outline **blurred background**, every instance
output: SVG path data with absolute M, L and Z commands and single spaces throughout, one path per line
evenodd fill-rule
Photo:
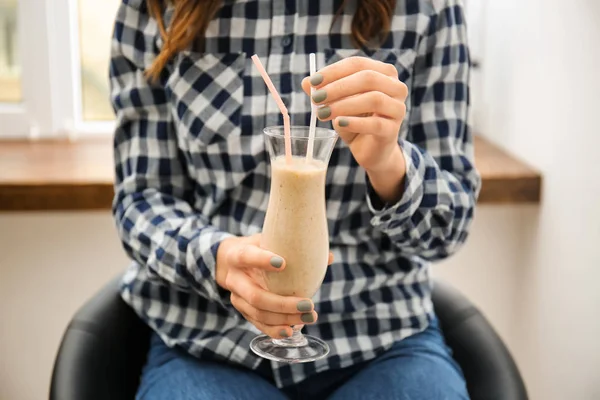
M 476 132 L 542 172 L 544 182 L 540 204 L 481 204 L 478 209 L 470 240 L 458 255 L 435 266 L 435 273 L 460 289 L 483 310 L 512 352 L 525 379 L 532 399 L 557 400 L 569 399 L 586 400 L 600 399 L 600 220 L 600 168 L 598 164 L 600 88 L 600 0 L 470 0 L 467 5 L 472 56 L 479 66 L 472 75 L 473 122 Z M 52 365 L 62 333 L 75 310 L 100 287 L 128 264 L 117 237 L 109 210 L 78 212 L 0 212 L 0 400 L 46 399 Z M 5 145 L 1 138 L 56 137 L 70 130 L 83 140 L 86 135 L 109 135 L 113 115 L 108 100 L 107 74 L 112 24 L 119 0 L 0 0 L 0 151 Z
M 19 70 L 20 64 L 18 59 L 17 42 L 17 0 L 2 0 L 0 3 L 0 86 L 2 90 L 0 93 L 0 102 L 7 103 L 19 102 L 21 99 L 20 75 Z
M 89 121 L 101 121 L 112 120 L 114 116 L 108 98 L 108 84 L 107 75 L 110 50 L 109 42 L 111 37 L 114 17 L 121 0 L 105 0 L 101 1 L 87 0 L 78 0 L 75 5 L 77 9 L 77 18 L 80 62 L 81 70 L 81 86 L 83 119 Z M 7 103 L 16 103 L 22 100 L 20 66 L 18 46 L 17 9 L 17 0 L 0 0 L 0 89 L 0 102 Z M 42 3 L 44 0 L 23 0 L 34 3 Z

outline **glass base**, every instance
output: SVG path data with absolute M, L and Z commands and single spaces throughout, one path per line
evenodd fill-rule
M 270 360 L 286 363 L 299 363 L 312 362 L 326 357 L 330 351 L 328 345 L 321 339 L 308 335 L 304 335 L 298 331 L 294 331 L 293 337 L 285 339 L 274 339 L 266 335 L 261 335 L 254 338 L 250 344 L 251 350 L 257 355 Z

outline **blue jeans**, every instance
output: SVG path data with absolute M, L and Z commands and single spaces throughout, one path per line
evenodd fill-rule
M 291 387 L 280 389 L 273 385 L 270 364 L 265 361 L 256 371 L 225 364 L 200 360 L 179 349 L 168 348 L 157 335 L 153 335 L 147 363 L 144 369 L 136 400 L 206 400 L 251 400 L 320 399 L 343 400 L 398 399 L 405 400 L 469 399 L 461 370 L 452 357 L 435 319 L 425 331 L 398 342 L 389 350 L 373 360 L 343 369 L 325 371 Z

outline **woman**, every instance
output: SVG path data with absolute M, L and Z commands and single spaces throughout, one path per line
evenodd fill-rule
M 124 0 L 116 20 L 111 67 L 112 100 L 118 117 L 114 145 L 116 169 L 114 212 L 120 237 L 133 262 L 125 276 L 121 295 L 155 332 L 138 394 L 138 399 L 281 399 L 285 398 L 380 399 L 467 399 L 464 378 L 444 343 L 431 303 L 430 262 L 452 255 L 466 239 L 480 183 L 473 162 L 472 137 L 467 124 L 469 63 L 462 9 L 458 0 L 268 1 Z M 282 124 L 281 115 L 249 57 L 258 53 L 287 105 L 294 125 L 308 125 L 310 87 L 317 89 L 312 98 L 319 107 L 320 126 L 333 126 L 341 138 L 332 156 L 327 179 L 328 213 L 333 260 L 320 292 L 312 299 L 283 297 L 264 291 L 250 279 L 252 269 L 282 270 L 286 260 L 257 246 L 268 200 L 268 161 L 261 132 L 264 127 Z M 275 338 L 290 336 L 292 324 L 305 324 L 305 332 L 325 340 L 332 350 L 328 358 L 312 363 L 290 365 L 267 362 L 250 352 L 249 343 L 261 331 Z M 322 69 L 308 78 L 308 53 L 315 52 Z

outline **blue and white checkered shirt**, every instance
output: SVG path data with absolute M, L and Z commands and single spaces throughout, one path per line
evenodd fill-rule
M 376 357 L 395 342 L 425 329 L 433 316 L 429 261 L 443 259 L 456 251 L 466 239 L 481 181 L 473 165 L 472 137 L 467 123 L 469 59 L 461 0 L 398 0 L 388 39 L 376 52 L 356 51 L 351 44 L 351 21 L 357 1 L 348 1 L 342 16 L 332 25 L 339 1 L 227 1 L 208 28 L 204 52 L 187 50 L 174 57 L 155 84 L 143 77 L 162 45 L 156 21 L 150 18 L 144 0 L 124 0 L 116 19 L 110 69 L 113 102 L 117 116 L 114 149 L 116 174 L 114 216 L 124 247 L 134 261 L 125 276 L 122 297 L 168 345 L 178 346 L 203 359 L 224 360 L 255 369 L 261 360 L 250 351 L 249 343 L 259 332 L 232 307 L 226 292 L 215 283 L 215 255 L 219 242 L 230 235 L 251 235 L 261 231 L 269 193 L 270 169 L 261 130 L 266 126 L 282 124 L 281 114 L 249 57 L 257 53 L 290 110 L 292 124 L 309 125 L 310 101 L 301 88 L 301 80 L 309 74 L 308 53 L 317 53 L 317 64 L 323 66 L 352 55 L 362 55 L 393 64 L 408 87 L 407 112 L 399 137 L 407 163 L 406 188 L 398 204 L 378 205 L 365 176 L 343 141 L 338 141 L 330 161 L 326 189 L 330 244 L 335 260 L 314 300 L 320 321 L 304 330 L 326 341 L 331 349 L 330 356 L 318 362 L 292 365 L 272 363 L 276 384 L 283 388 L 318 372 L 347 366 Z M 172 11 L 164 13 L 168 24 Z

